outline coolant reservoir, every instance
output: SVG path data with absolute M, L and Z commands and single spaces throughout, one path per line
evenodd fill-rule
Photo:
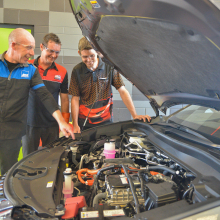
M 115 142 L 110 140 L 110 142 L 106 142 L 104 145 L 104 154 L 107 160 L 108 159 L 115 158 Z
M 63 189 L 62 191 L 64 195 L 64 199 L 72 197 L 73 189 L 72 173 L 72 169 L 70 168 L 65 168 L 67 169 L 63 172 L 64 176 Z

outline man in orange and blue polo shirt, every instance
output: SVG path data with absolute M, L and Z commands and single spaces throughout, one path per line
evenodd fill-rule
M 63 116 L 67 123 L 69 122 L 69 110 L 68 87 L 68 77 L 67 70 L 62 66 L 54 62 L 57 59 L 61 49 L 61 42 L 58 36 L 52 33 L 44 35 L 43 41 L 40 45 L 41 52 L 41 56 L 34 60 L 30 60 L 29 62 L 34 64 L 37 68 L 45 85 L 48 90 L 53 96 L 56 102 L 58 103 L 58 98 L 60 93 L 61 107 L 61 111 Z M 46 145 L 59 138 L 59 129 L 58 124 L 56 121 L 46 109 L 42 103 L 32 90 L 30 90 L 28 104 L 28 110 L 26 135 L 22 138 L 23 150 L 23 155 L 25 156 L 34 151 L 38 149 L 40 138 L 42 141 L 42 146 Z M 68 116 L 66 121 L 65 117 L 66 114 Z
M 123 101 L 126 106 L 134 119 L 141 119 L 150 121 L 151 120 L 150 116 L 146 115 L 137 115 L 133 102 L 129 93 L 125 87 L 122 78 L 119 73 L 110 66 L 104 63 L 100 58 L 97 53 L 92 47 L 85 37 L 79 40 L 78 48 L 78 52 L 82 59 L 82 62 L 75 66 L 72 73 L 70 85 L 68 93 L 72 95 L 71 104 L 72 117 L 73 121 L 74 133 L 79 133 L 83 130 L 99 125 L 107 124 L 112 122 L 112 110 L 113 104 L 112 85 L 118 90 Z

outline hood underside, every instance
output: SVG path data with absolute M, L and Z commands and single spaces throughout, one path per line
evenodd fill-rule
M 114 1 L 106 0 L 98 0 L 96 6 L 89 8 L 90 1 L 81 2 L 79 7 L 74 12 L 77 20 L 85 36 L 90 40 L 94 47 L 102 53 L 106 59 L 128 79 L 159 108 L 166 108 L 176 104 L 194 104 L 208 106 L 220 109 L 220 92 L 219 88 L 220 82 L 220 49 L 220 38 L 219 34 L 220 26 L 220 13 L 218 9 L 208 1 L 199 1 L 195 0 L 181 1 L 160 1 L 118 0 Z

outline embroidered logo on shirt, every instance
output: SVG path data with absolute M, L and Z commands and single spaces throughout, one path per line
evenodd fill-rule
M 100 6 L 98 2 L 96 1 L 90 1 L 91 5 L 92 3 L 93 8 L 100 8 Z
M 54 79 L 61 80 L 61 76 L 59 75 L 55 75 Z
M 29 76 L 29 71 L 22 70 L 21 75 L 21 77 L 26 78 L 30 77 Z

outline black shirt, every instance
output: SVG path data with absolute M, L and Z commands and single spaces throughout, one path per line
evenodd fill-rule
M 5 59 L 6 62 L 8 66 L 9 71 L 11 72 L 18 64 L 19 63 L 12 63 Z

